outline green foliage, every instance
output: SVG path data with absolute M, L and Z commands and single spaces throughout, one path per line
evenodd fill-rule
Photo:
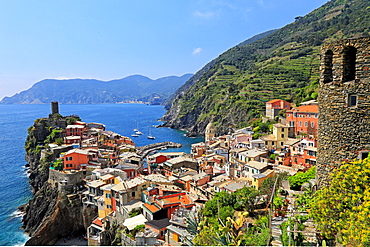
M 309 182 L 310 179 L 315 179 L 316 167 L 312 167 L 305 172 L 299 172 L 293 176 L 288 177 L 288 181 L 290 182 L 290 187 L 293 189 L 300 189 L 301 185 L 306 182 Z
M 55 160 L 52 164 L 52 166 L 55 170 L 59 170 L 59 171 L 63 170 L 64 166 L 63 161 L 63 159 L 59 159 Z
M 325 239 L 333 239 L 345 246 L 370 246 L 370 230 L 369 226 L 370 220 L 370 158 L 363 160 L 355 160 L 347 164 L 343 164 L 332 172 L 330 185 L 319 190 L 315 193 L 314 198 L 311 204 L 310 216 L 314 221 L 317 229 Z

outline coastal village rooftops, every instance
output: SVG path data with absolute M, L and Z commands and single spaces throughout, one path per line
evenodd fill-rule
M 225 186 L 224 187 L 225 190 L 232 192 L 234 192 L 238 190 L 243 188 L 245 186 L 249 186 L 249 185 L 244 183 L 240 183 L 234 182 L 235 183 L 231 183 Z
M 175 194 L 164 196 L 158 197 L 157 200 L 163 206 L 161 207 L 165 207 L 174 204 L 181 204 L 187 206 L 194 204 L 194 203 L 189 197 L 186 193 L 177 193 L 179 194 Z
M 261 170 L 267 167 L 268 166 L 267 164 L 256 161 L 248 161 L 250 162 L 246 163 L 247 166 L 260 170 Z
M 122 182 L 125 184 L 125 185 L 127 189 L 129 189 L 145 183 L 147 182 L 147 181 L 140 177 L 136 177 L 130 180 Z
M 128 218 L 124 221 L 123 225 L 127 227 L 130 231 L 134 229 L 136 226 L 145 224 L 148 220 L 145 218 L 143 214 L 139 214 L 139 215 L 129 218 Z
M 156 229 L 161 230 L 164 228 L 165 228 L 171 224 L 169 221 L 170 219 L 168 218 L 164 218 L 166 219 L 155 220 L 149 221 L 145 223 L 147 225 L 151 227 Z
M 290 111 L 305 113 L 318 113 L 318 105 L 301 105 L 301 106 L 294 108 L 291 110 Z
M 196 163 L 198 162 L 194 159 L 190 157 L 184 156 L 179 156 L 181 157 L 177 157 L 166 161 L 165 163 L 169 165 L 173 165 L 183 162 L 192 162 Z
M 113 186 L 114 188 L 115 184 L 107 184 L 99 188 L 102 190 L 111 190 Z
M 155 158 L 163 155 L 164 156 L 182 156 L 186 154 L 185 152 L 159 152 L 157 153 L 149 156 Z
M 296 144 L 300 142 L 301 140 L 302 139 L 288 138 L 286 142 L 285 141 L 285 146 L 291 146 Z
M 254 158 L 262 155 L 267 153 L 267 151 L 263 151 L 255 149 L 250 149 L 252 150 L 245 151 L 240 153 L 240 154 L 250 158 Z
M 266 141 L 275 141 L 276 139 L 276 138 L 273 134 L 269 134 L 269 135 L 259 137 L 263 140 Z
M 105 182 L 97 180 L 93 180 L 95 181 L 89 182 L 86 184 L 90 187 L 97 188 L 102 186 L 106 184 Z
M 107 180 L 115 178 L 114 177 L 114 176 L 110 174 L 107 174 L 100 177 L 101 180 Z
M 187 175 L 182 177 L 179 179 L 185 182 L 194 180 L 193 179 L 193 176 L 191 175 Z
M 256 174 L 252 175 L 253 178 L 260 179 L 266 177 L 266 175 L 262 173 L 263 174 Z
M 202 172 L 198 174 L 193 176 L 194 177 L 192 177 L 194 181 L 197 181 L 208 176 L 210 176 L 204 172 Z
M 73 128 L 77 128 L 81 129 L 86 128 L 82 125 L 67 125 L 66 129 Z
M 166 177 L 160 174 L 150 174 L 146 176 L 145 175 L 144 179 L 151 182 L 156 183 L 156 182 L 159 183 L 170 183 L 170 180 Z
M 155 204 L 144 203 L 142 206 L 149 210 L 151 213 L 155 213 L 161 210 L 162 209 Z
M 77 149 L 72 149 L 65 153 L 65 155 L 70 155 L 68 154 L 76 153 L 80 154 L 89 155 L 89 150 Z

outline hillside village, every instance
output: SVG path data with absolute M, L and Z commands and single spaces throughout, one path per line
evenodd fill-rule
M 280 117 L 280 123 L 272 124 L 272 134 L 264 133 L 259 139 L 253 139 L 253 127 L 247 127 L 223 136 L 216 136 L 213 124 L 209 123 L 206 130 L 204 142 L 192 144 L 191 153 L 158 151 L 149 153 L 146 157 L 141 155 L 132 139 L 107 130 L 102 123 L 86 123 L 78 120 L 65 126 L 60 133 L 64 143 L 60 145 L 49 143 L 47 149 L 41 150 L 41 158 L 51 154 L 53 160 L 50 164 L 48 182 L 71 200 L 78 198 L 82 200 L 84 206 L 96 209 L 97 216 L 91 223 L 87 230 L 86 236 L 89 245 L 107 245 L 105 230 L 108 221 L 127 230 L 125 234 L 121 236 L 122 245 L 176 245 L 191 244 L 188 240 L 194 238 L 187 230 L 187 221 L 185 216 L 196 213 L 203 208 L 205 203 L 213 198 L 217 192 L 233 193 L 245 187 L 251 187 L 258 190 L 266 179 L 274 177 L 277 173 L 286 173 L 293 175 L 300 171 L 305 171 L 315 164 L 316 160 L 318 107 L 317 102 L 304 102 L 300 107 L 292 108 L 288 102 L 277 99 L 266 102 L 266 117 L 263 121 L 274 121 L 281 110 L 286 110 L 286 118 Z M 51 118 L 58 113 L 58 103 L 53 101 Z M 260 206 L 266 208 L 266 200 Z
M 49 143 L 41 151 L 41 159 L 46 157 L 50 160 L 48 182 L 72 203 L 76 200 L 82 201 L 83 207 L 92 209 L 96 215 L 87 227 L 86 238 L 88 245 L 122 245 L 126 246 L 165 245 L 237 245 L 241 243 L 253 245 L 270 244 L 274 246 L 312 244 L 322 244 L 324 240 L 308 218 L 305 206 L 310 195 L 328 181 L 329 168 L 333 170 L 340 159 L 348 158 L 366 159 L 368 152 L 368 137 L 357 140 L 359 130 L 355 128 L 348 129 L 344 123 L 343 129 L 332 128 L 342 123 L 344 119 L 338 112 L 344 113 L 355 122 L 360 114 L 366 116 L 368 108 L 364 103 L 370 97 L 345 92 L 342 102 L 338 103 L 339 93 L 332 91 L 333 87 L 342 88 L 342 81 L 333 85 L 333 70 L 337 73 L 350 73 L 343 86 L 350 87 L 363 87 L 368 80 L 368 63 L 357 57 L 357 67 L 365 66 L 366 70 L 355 70 L 356 52 L 349 61 L 343 60 L 333 64 L 333 54 L 326 52 L 322 62 L 322 86 L 330 97 L 321 100 L 320 111 L 330 115 L 334 108 L 339 110 L 328 120 L 319 115 L 319 105 L 317 101 L 302 102 L 299 106 L 292 106 L 289 102 L 279 99 L 273 99 L 267 102 L 265 116 L 254 120 L 248 128 L 231 129 L 227 135 L 217 136 L 213 122 L 208 123 L 204 135 L 204 142 L 192 144 L 190 153 L 161 151 L 161 145 L 157 146 L 160 151 L 145 152 L 136 146 L 132 139 L 107 130 L 103 124 L 82 122 L 75 116 L 68 124 L 63 117 L 52 121 L 59 114 L 57 101 L 52 103 L 52 113 L 49 117 L 60 138 Z M 336 149 L 330 150 L 334 140 L 345 147 L 345 151 L 338 152 L 342 158 L 332 158 L 338 153 Z M 323 129 L 331 138 L 321 152 L 318 137 L 325 141 Z M 359 44 L 368 43 L 368 38 L 347 41 L 363 50 Z M 217 240 L 213 239 L 222 227 L 226 237 Z M 335 51 L 344 46 L 339 42 L 328 47 Z M 334 67 L 342 62 L 351 69 L 341 71 L 342 67 Z M 314 168 L 323 170 L 315 178 Z M 35 123 L 35 130 L 40 122 L 49 120 L 43 119 Z M 344 110 L 338 109 L 337 104 L 343 105 Z M 219 229 L 211 228 L 217 222 Z M 326 125 L 319 126 L 319 119 Z M 350 48 L 344 52 L 354 53 Z M 344 137 L 348 138 L 344 142 L 339 138 Z M 244 234 L 252 236 L 242 238 Z M 325 163 L 323 158 L 330 160 Z M 336 131 L 342 131 L 339 136 Z

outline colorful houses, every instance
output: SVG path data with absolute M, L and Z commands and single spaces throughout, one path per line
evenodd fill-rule
M 289 125 L 290 129 L 290 136 L 296 136 L 302 134 L 317 136 L 318 132 L 318 104 L 311 104 L 309 105 L 304 105 L 291 109 L 286 112 L 286 120 Z

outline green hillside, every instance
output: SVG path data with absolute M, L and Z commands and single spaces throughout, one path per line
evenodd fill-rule
M 265 102 L 275 98 L 281 98 L 295 103 L 316 98 L 319 74 L 319 49 L 322 44 L 339 39 L 370 35 L 370 2 L 359 0 L 333 0 L 303 17 L 297 17 L 296 21 L 256 41 L 246 45 L 241 44 L 230 49 L 213 61 L 212 65 L 202 69 L 202 75 L 190 86 L 183 91 L 178 91 L 170 109 L 163 118 L 166 122 L 166 126 L 188 130 L 189 134 L 202 134 L 209 121 L 213 121 L 217 128 L 218 134 L 226 133 L 231 126 L 238 127 L 246 126 L 251 119 L 260 115 L 264 110 Z

